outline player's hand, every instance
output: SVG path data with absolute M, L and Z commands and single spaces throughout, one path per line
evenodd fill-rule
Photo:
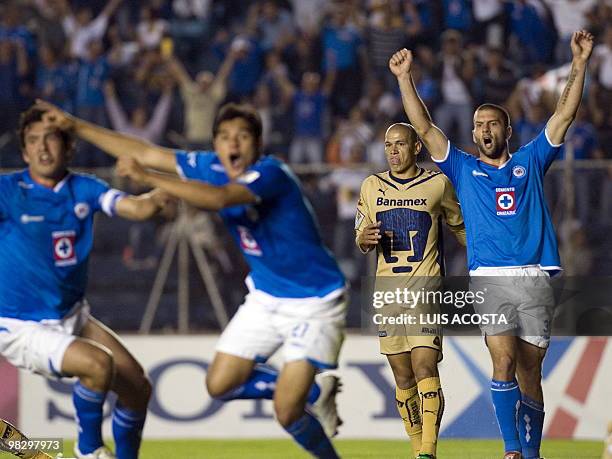
M 121 177 L 125 177 L 129 178 L 135 182 L 139 184 L 146 184 L 147 174 L 145 170 L 137 161 L 132 158 L 126 157 L 120 157 L 117 161 L 116 166 L 116 170 L 117 174 Z
M 571 48 L 573 59 L 578 61 L 582 63 L 586 63 L 590 57 L 593 49 L 594 43 L 594 38 L 592 34 L 584 30 L 579 30 L 581 31 L 574 32 L 571 39 Z
M 45 125 L 68 131 L 74 129 L 76 122 L 75 118 L 71 115 L 58 107 L 50 103 L 37 98 L 34 107 L 35 108 L 45 112 L 43 116 L 42 120 Z
M 357 241 L 360 246 L 365 249 L 371 246 L 375 246 L 379 243 L 381 238 L 380 229 L 381 222 L 380 221 L 367 225 L 359 235 Z
M 413 59 L 412 52 L 404 48 L 397 52 L 390 58 L 389 63 L 389 67 L 392 73 L 398 78 L 402 76 L 406 76 L 410 74 L 411 66 Z
M 155 205 L 161 210 L 165 208 L 176 200 L 169 194 L 160 188 L 156 188 L 149 192 L 149 196 Z

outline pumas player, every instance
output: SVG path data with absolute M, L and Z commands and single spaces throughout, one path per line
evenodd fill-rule
M 550 339 L 550 324 L 554 299 L 548 276 L 561 270 L 556 237 L 543 192 L 543 177 L 557 154 L 581 101 L 587 64 L 593 48 L 593 36 L 585 31 L 574 32 L 571 40 L 572 64 L 568 80 L 552 116 L 536 138 L 512 154 L 508 150 L 508 141 L 512 133 L 509 115 L 502 107 L 491 104 L 481 105 L 474 114 L 473 138 L 478 148 L 478 158 L 456 149 L 433 123 L 427 109 L 418 95 L 410 73 L 412 53 L 404 48 L 393 55 L 388 66 L 398 80 L 406 113 L 434 160 L 455 186 L 465 220 L 468 248 L 468 261 L 472 284 L 479 290 L 489 288 L 482 312 L 501 312 L 513 319 L 513 328 L 506 330 L 483 328 L 493 365 L 491 388 L 492 400 L 505 447 L 505 459 L 538 459 L 544 419 L 544 405 L 541 381 L 542 364 Z
M 415 289 L 435 289 L 440 276 L 444 274 L 444 263 L 442 249 L 442 222 L 446 223 L 455 234 L 461 244 L 465 246 L 465 230 L 460 209 L 453 187 L 447 178 L 438 171 L 428 170 L 417 166 L 416 159 L 421 149 L 421 143 L 413 127 L 405 123 L 395 123 L 388 128 L 385 135 L 385 152 L 390 170 L 369 176 L 362 184 L 356 217 L 356 243 L 364 254 L 376 248 L 377 253 L 376 290 L 393 290 L 400 286 Z M 380 352 L 387 356 L 396 384 L 396 402 L 415 456 L 422 459 L 435 457 L 439 427 L 444 408 L 444 400 L 437 365 L 442 358 L 442 331 L 422 333 L 423 327 L 417 323 L 415 326 L 397 327 L 383 325 L 379 327 Z M 435 311 L 432 306 L 421 304 L 410 310 L 414 316 Z M 403 311 L 401 307 L 390 314 Z
M 213 127 L 214 151 L 188 152 L 162 148 L 100 127 L 73 117 L 47 104 L 41 103 L 47 110 L 47 121 L 63 126 L 119 159 L 117 168 L 119 173 L 141 183 L 157 187 L 200 208 L 218 211 L 252 269 L 246 280 L 249 291 L 245 301 L 222 334 L 217 345 L 217 351 L 206 378 L 207 389 L 212 397 L 226 401 L 237 399 L 273 399 L 277 420 L 298 443 L 315 457 L 332 458 L 338 457 L 329 439 L 335 434 L 339 422 L 334 401 L 339 379 L 330 375 L 314 380 L 318 370 L 335 368 L 344 335 L 346 304 L 345 280 L 334 258 L 323 244 L 309 203 L 305 200 L 298 181 L 286 165 L 271 156 L 262 156 L 262 125 L 258 114 L 253 107 L 228 104 L 219 109 Z M 257 364 L 265 361 L 282 345 L 284 354 L 284 365 L 280 373 Z M 150 168 L 167 174 L 147 171 L 143 168 Z
M 75 453 L 79 459 L 108 459 L 116 457 L 103 445 L 101 430 L 104 400 L 110 390 L 119 396 L 111 417 L 118 459 L 137 459 L 151 386 L 142 368 L 113 332 L 89 314 L 89 306 L 84 298 L 87 281 L 88 261 L 93 242 L 94 215 L 100 211 L 110 216 L 116 215 L 131 220 L 141 220 L 154 216 L 164 205 L 166 194 L 158 190 L 139 196 L 129 196 L 92 176 L 70 172 L 68 165 L 73 153 L 74 141 L 71 133 L 43 124 L 43 111 L 32 107 L 21 115 L 19 134 L 23 158 L 28 166 L 25 170 L 0 176 L 0 231 L 2 239 L 0 246 L 0 354 L 15 366 L 50 378 L 77 377 L 72 393 L 79 430 Z

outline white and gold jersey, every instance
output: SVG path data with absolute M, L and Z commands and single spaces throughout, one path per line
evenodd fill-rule
M 421 168 L 416 176 L 407 180 L 396 179 L 389 171 L 368 176 L 362 183 L 355 224 L 356 236 L 368 225 L 380 221 L 380 233 L 382 237 L 377 247 L 378 262 L 376 276 L 438 276 L 444 274 L 444 265 L 442 245 L 442 224 L 444 220 L 460 241 L 465 246 L 465 228 L 459 204 L 450 181 L 440 172 Z

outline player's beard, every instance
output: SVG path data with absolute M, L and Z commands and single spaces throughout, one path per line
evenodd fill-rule
M 486 147 L 483 138 L 479 139 L 477 145 L 480 156 L 481 155 L 491 159 L 497 159 L 501 157 L 503 153 L 506 148 L 506 142 L 500 141 L 493 137 L 492 140 L 492 146 L 488 148 Z

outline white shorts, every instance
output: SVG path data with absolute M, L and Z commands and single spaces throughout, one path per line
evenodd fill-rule
M 84 300 L 75 305 L 70 313 L 61 320 L 53 320 L 31 321 L 0 317 L 0 354 L 6 358 L 12 365 L 51 378 L 61 378 L 61 367 L 64 355 L 68 347 L 75 339 L 90 316 L 90 308 L 88 303 Z
M 484 292 L 484 303 L 474 302 L 475 312 L 479 314 L 503 314 L 509 325 L 496 324 L 492 325 L 482 325 L 481 329 L 484 335 L 495 335 L 512 332 L 523 340 L 538 347 L 546 349 L 549 345 L 555 300 L 549 274 L 538 266 L 498 268 L 480 268 L 470 272 L 470 290 Z
M 217 351 L 259 362 L 264 362 L 278 349 L 283 345 L 283 358 L 285 362 L 301 360 L 307 360 L 314 366 L 320 369 L 329 369 L 337 367 L 338 356 L 344 337 L 347 296 L 343 288 L 322 298 L 308 298 L 302 299 L 274 297 L 260 290 L 253 290 L 246 296 L 245 300 L 221 335 L 216 347 Z

